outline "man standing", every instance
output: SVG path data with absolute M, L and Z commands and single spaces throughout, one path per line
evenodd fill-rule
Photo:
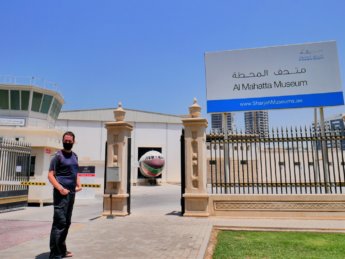
M 75 193 L 82 189 L 78 173 L 79 168 L 78 163 L 78 156 L 71 150 L 75 141 L 75 135 L 69 131 L 64 133 L 62 140 L 63 142 L 63 149 L 56 152 L 56 153 L 51 160 L 48 175 L 48 179 L 54 188 L 53 192 L 54 214 L 50 238 L 50 258 L 58 258 L 71 257 L 73 256 L 72 252 L 68 251 L 65 242 L 68 232 L 70 226 L 75 197 Z

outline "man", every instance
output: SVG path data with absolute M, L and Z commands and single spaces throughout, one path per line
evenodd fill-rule
M 63 142 L 63 149 L 56 152 L 56 153 L 51 160 L 48 175 L 48 179 L 54 188 L 53 192 L 54 214 L 50 238 L 50 258 L 58 258 L 71 257 L 73 256 L 72 252 L 68 251 L 65 242 L 71 222 L 73 208 L 75 197 L 75 193 L 82 189 L 78 173 L 78 156 L 71 150 L 75 141 L 75 135 L 69 131 L 64 133 L 62 140 Z

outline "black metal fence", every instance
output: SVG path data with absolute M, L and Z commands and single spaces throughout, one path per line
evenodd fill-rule
M 129 196 L 127 198 L 127 212 L 129 216 L 131 213 L 131 138 L 128 138 L 127 147 L 127 192 Z
M 303 127 L 299 128 L 272 129 L 263 137 L 256 133 L 246 134 L 240 131 L 224 132 L 214 131 L 207 135 L 208 163 L 208 189 L 210 193 L 226 194 L 342 194 L 345 190 L 345 129 L 333 130 L 327 128 L 323 130 Z
M 180 200 L 181 208 L 181 215 L 184 215 L 185 211 L 185 200 L 183 196 L 185 192 L 186 183 L 185 178 L 185 138 L 184 129 L 182 129 L 182 133 L 180 139 L 180 148 L 181 154 L 180 152 L 181 160 L 181 196 Z

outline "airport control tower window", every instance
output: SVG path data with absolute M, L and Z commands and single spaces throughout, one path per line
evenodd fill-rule
M 30 91 L 21 91 L 21 110 L 23 110 L 27 111 L 29 106 L 29 103 Z
M 55 119 L 57 118 L 60 112 L 62 106 L 58 101 L 58 100 L 54 98 L 54 99 L 51 110 L 50 111 L 50 116 Z
M 20 94 L 19 90 L 11 90 L 10 92 L 10 96 L 11 110 L 20 110 Z
M 34 92 L 33 93 L 32 105 L 31 109 L 32 111 L 39 112 L 40 110 L 43 94 L 42 93 Z
M 53 97 L 49 95 L 44 95 L 42 105 L 40 111 L 42 113 L 48 114 L 49 109 L 52 102 Z
M 0 109 L 9 109 L 9 91 L 7 90 L 0 90 Z

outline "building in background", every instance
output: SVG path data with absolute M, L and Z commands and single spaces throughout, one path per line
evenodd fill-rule
M 345 117 L 345 113 L 341 114 L 339 114 L 331 116 L 332 117 L 325 118 L 324 122 L 326 130 L 328 129 L 335 130 L 342 130 L 345 128 L 344 125 Z M 319 129 L 320 124 L 318 121 L 317 126 Z M 315 123 L 313 121 L 312 126 L 313 127 L 314 127 Z
M 148 181 L 140 172 L 139 167 L 139 160 L 144 153 L 152 150 L 160 152 L 164 157 L 166 162 L 163 170 L 158 182 L 167 183 L 180 183 L 180 143 L 180 139 L 183 127 L 182 122 L 182 117 L 173 115 L 135 110 L 123 108 L 126 110 L 125 121 L 133 125 L 133 130 L 131 134 L 132 141 L 131 150 L 131 180 L 132 184 L 142 184 Z M 105 145 L 107 138 L 107 131 L 104 125 L 108 122 L 115 121 L 113 112 L 117 108 L 110 108 L 106 109 L 79 110 L 71 111 L 62 111 L 56 124 L 57 128 L 62 131 L 71 131 L 75 133 L 76 137 L 76 142 L 73 149 L 78 155 L 80 166 L 84 167 L 93 168 L 93 175 L 89 174 L 81 178 L 83 183 L 94 183 L 103 185 L 104 178 L 105 150 Z
M 213 113 L 215 114 L 211 114 L 211 126 L 212 130 L 222 130 L 223 128 L 223 113 Z M 234 114 L 232 113 L 226 113 L 227 123 L 227 129 L 231 131 L 235 129 L 234 116 Z
M 20 142 L 26 142 L 31 146 L 30 163 L 30 181 L 44 183 L 46 185 L 34 186 L 30 186 L 28 194 L 28 202 L 37 203 L 41 204 L 52 200 L 52 187 L 47 181 L 47 175 L 51 156 L 62 146 L 61 142 L 62 132 L 54 127 L 64 101 L 58 92 L 41 88 L 33 85 L 0 84 L 0 137 L 9 141 Z M 18 173 L 18 167 L 22 166 L 17 163 L 16 167 L 10 166 L 9 161 L 6 157 L 0 154 L 0 159 L 3 163 L 0 169 L 0 183 L 7 192 L 15 191 L 17 186 L 9 184 L 4 186 L 3 182 L 8 180 L 8 184 L 17 179 Z M 4 145 L 2 145 L 3 149 L 2 152 L 6 152 Z
M 339 114 L 331 116 L 332 117 L 325 118 L 324 123 L 325 128 L 325 132 L 327 132 L 331 131 L 333 136 L 344 136 L 345 134 L 345 114 L 343 113 L 344 114 Z M 342 150 L 345 150 L 345 141 L 343 140 L 337 140 L 333 141 L 328 141 L 327 143 L 327 147 L 330 148 L 341 147 Z M 320 122 L 317 122 L 316 134 L 321 134 L 320 126 Z M 319 141 L 317 144 L 318 149 L 321 149 L 321 144 Z M 312 129 L 316 128 L 315 127 L 315 123 L 312 123 Z
M 245 131 L 246 133 L 251 134 L 253 133 L 258 134 L 263 137 L 268 136 L 269 132 L 269 126 L 268 111 L 249 111 L 251 112 L 246 112 L 244 113 Z
M 22 141 L 28 143 L 31 147 L 30 182 L 40 183 L 40 185 L 29 186 L 28 203 L 37 203 L 41 205 L 51 203 L 52 199 L 52 187 L 47 178 L 51 157 L 58 150 L 62 148 L 61 138 L 65 131 L 73 131 L 76 136 L 76 142 L 72 150 L 78 154 L 82 184 L 98 184 L 102 188 L 84 188 L 83 192 L 78 193 L 77 198 L 90 198 L 103 195 L 105 154 L 105 146 L 107 138 L 105 123 L 115 121 L 113 111 L 117 108 L 68 111 L 61 111 L 64 101 L 58 92 L 30 85 L 0 84 L 0 137 L 12 141 Z M 131 183 L 140 185 L 148 180 L 140 173 L 138 160 L 146 152 L 152 150 L 159 151 L 165 159 L 166 163 L 158 182 L 180 183 L 180 141 L 183 125 L 181 116 L 127 109 L 125 108 L 126 114 L 125 121 L 133 125 L 131 148 Z M 0 170 L 0 185 L 10 184 L 5 174 L 2 166 Z M 15 177 L 17 169 L 13 166 L 8 166 Z M 1 179 L 4 174 L 6 179 Z M 0 153 L 0 159 L 4 160 Z

